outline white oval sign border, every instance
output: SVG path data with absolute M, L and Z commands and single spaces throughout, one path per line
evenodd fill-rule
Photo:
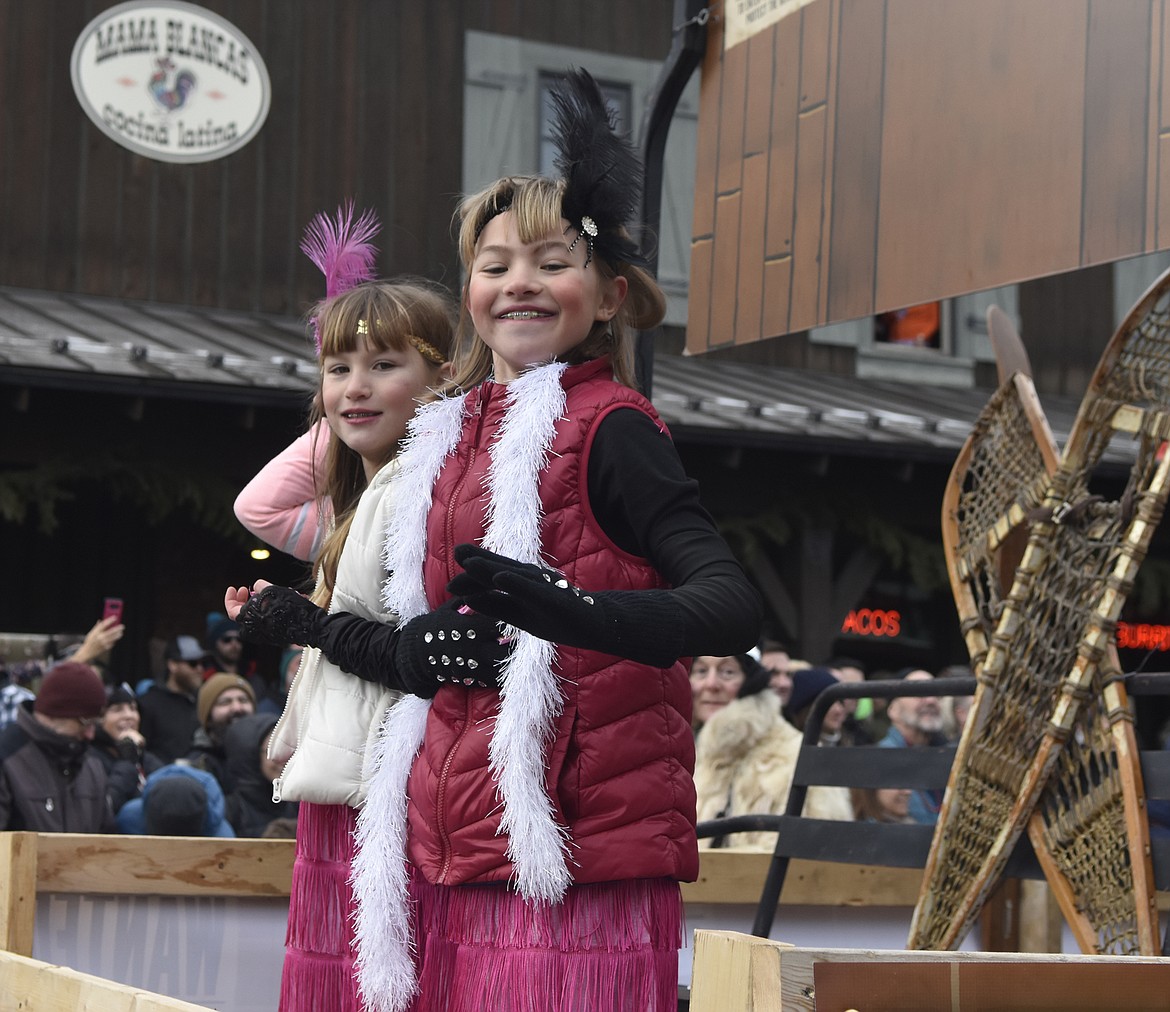
M 125 149 L 151 159 L 176 164 L 194 164 L 214 161 L 237 152 L 253 139 L 265 123 L 271 106 L 271 84 L 266 65 L 257 48 L 250 38 L 233 24 L 218 14 L 198 5 L 177 0 L 128 0 L 102 12 L 91 20 L 80 33 L 74 45 L 71 57 L 71 77 L 75 95 L 84 112 L 103 134 Z M 261 84 L 261 103 L 254 122 L 247 131 L 236 138 L 230 145 L 202 154 L 173 154 L 138 144 L 109 127 L 81 87 L 79 65 L 82 51 L 99 24 L 104 23 L 122 13 L 146 8 L 169 9 L 195 14 L 217 25 L 247 45 L 253 67 L 258 74 Z

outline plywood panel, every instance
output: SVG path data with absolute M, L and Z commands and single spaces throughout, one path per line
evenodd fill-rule
M 798 140 L 796 190 L 796 217 L 794 225 L 794 250 L 790 324 L 791 329 L 804 329 L 816 323 L 819 294 L 823 215 L 823 192 L 825 177 L 824 159 L 826 116 L 824 104 L 801 116 L 798 125 Z
M 1023 5 L 1004 0 L 978 4 L 940 3 L 935 0 L 901 0 L 888 6 L 876 309 L 882 310 L 1031 276 L 1041 264 L 1047 272 L 1077 267 L 1080 238 L 1082 119 L 1080 103 L 1069 98 L 1084 93 L 1085 0 L 1033 0 Z
M 788 17 L 772 28 L 774 46 L 773 67 L 773 93 L 769 164 L 767 219 L 765 253 L 766 257 L 790 256 L 792 252 L 794 213 L 794 190 L 796 167 L 796 141 L 800 92 L 799 85 L 800 61 L 800 18 Z
M 766 205 L 767 157 L 761 153 L 744 161 L 740 234 L 740 266 L 737 289 L 737 314 L 735 324 L 735 343 L 748 343 L 757 339 L 760 332 L 763 296 L 764 209 Z
M 1081 260 L 1082 266 L 1119 258 L 1146 248 L 1144 234 L 1148 115 L 1147 104 L 1134 99 L 1149 92 L 1150 0 L 1091 0 L 1085 79 L 1085 166 Z
M 826 288 L 828 317 L 841 320 L 867 315 L 873 306 L 880 183 L 884 49 L 873 42 L 884 34 L 884 5 L 864 3 L 843 4 L 839 26 L 837 87 L 832 189 L 833 195 Z
M 716 209 L 716 226 L 714 246 L 714 259 L 711 272 L 710 327 L 708 346 L 715 347 L 730 343 L 734 340 L 739 263 L 738 234 L 742 211 L 742 193 L 738 191 L 719 197 Z

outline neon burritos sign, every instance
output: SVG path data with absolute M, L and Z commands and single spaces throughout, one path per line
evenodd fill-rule
M 271 90 L 267 70 L 250 40 L 226 20 L 200 7 L 185 3 L 153 3 L 133 1 L 106 10 L 85 28 L 75 44 L 72 57 L 72 80 L 79 102 L 96 126 L 117 143 L 139 154 L 169 162 L 204 162 L 228 155 L 248 143 L 262 127 L 270 106 Z

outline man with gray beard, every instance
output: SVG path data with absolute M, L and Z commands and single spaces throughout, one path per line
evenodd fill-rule
M 878 747 L 893 748 L 946 745 L 946 740 L 943 734 L 943 717 L 939 699 L 934 696 L 896 698 L 890 701 L 887 711 L 891 725 L 884 738 L 877 743 Z M 943 790 L 916 790 L 911 793 L 908 812 L 914 822 L 931 825 L 936 824 L 943 797 Z M 925 670 L 911 670 L 903 677 L 904 681 L 933 680 L 934 676 Z

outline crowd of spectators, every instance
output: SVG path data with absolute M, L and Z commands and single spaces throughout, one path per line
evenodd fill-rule
M 165 642 L 159 676 L 131 688 L 106 663 L 123 630 L 116 620 L 101 620 L 66 656 L 47 666 L 31 661 L 0 667 L 0 830 L 145 833 L 154 835 L 294 836 L 297 805 L 272 799 L 282 769 L 268 758 L 268 743 L 281 709 L 279 699 L 299 660 L 299 648 L 291 644 L 268 681 L 247 660 L 236 624 L 219 614 L 209 616 L 204 636 L 178 635 Z M 820 693 L 840 681 L 866 681 L 864 666 L 850 658 L 832 658 L 817 666 L 796 658 L 778 641 L 765 641 L 752 654 L 693 658 L 691 672 L 699 818 L 783 812 L 807 720 Z M 869 699 L 837 701 L 824 712 L 818 743 L 822 746 L 903 748 L 957 742 L 970 699 L 895 698 L 886 709 Z M 933 823 L 942 797 L 929 791 L 856 791 L 822 786 L 809 789 L 804 813 L 818 818 Z M 703 847 L 735 846 L 772 849 L 774 834 L 752 833 L 701 841 Z M 934 678 L 929 671 L 908 669 L 880 676 L 922 680 Z
M 204 636 L 178 635 L 165 642 L 159 676 L 132 687 L 110 663 L 111 651 L 125 630 L 117 619 L 102 619 L 80 641 L 53 659 L 0 664 L 0 829 L 44 832 L 121 833 L 186 836 L 295 836 L 297 804 L 272 801 L 281 766 L 268 759 L 266 747 L 281 708 L 259 673 L 245 660 L 237 625 L 220 614 L 209 615 Z M 284 671 L 272 674 L 274 685 L 284 686 Z
M 784 645 L 769 639 L 750 655 L 693 658 L 691 671 L 696 757 L 697 812 L 699 821 L 739 815 L 779 814 L 785 809 L 806 724 L 821 693 L 840 682 L 865 682 L 868 676 L 860 662 L 849 658 L 833 658 L 818 666 L 790 656 Z M 836 700 L 824 711 L 817 742 L 820 747 L 875 747 L 894 748 L 956 744 L 969 709 L 970 697 L 943 700 L 929 696 L 896 698 L 884 709 L 871 699 Z M 935 823 L 941 802 L 941 792 L 894 790 L 851 791 L 845 788 L 813 785 L 808 791 L 803 814 L 821 819 Z M 752 832 L 700 840 L 701 848 L 732 846 L 770 851 L 775 843 L 775 833 Z M 882 676 L 914 681 L 934 678 L 928 671 L 906 669 Z M 967 668 L 949 667 L 939 675 L 971 674 Z

